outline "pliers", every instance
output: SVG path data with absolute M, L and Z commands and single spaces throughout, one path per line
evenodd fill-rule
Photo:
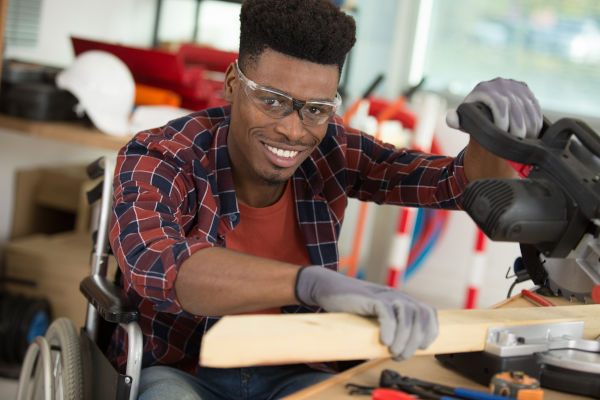
M 443 400 L 456 399 L 487 400 L 509 400 L 509 398 L 480 391 L 462 388 L 455 388 L 435 383 L 407 377 L 403 376 L 392 370 L 387 369 L 381 372 L 379 387 L 386 388 L 398 389 L 417 396 L 421 399 Z
M 349 394 L 352 395 L 359 395 L 363 394 L 367 395 L 370 394 L 372 400 L 413 400 L 419 398 L 407 393 L 400 390 L 387 388 L 381 388 L 365 386 L 350 383 L 345 385 L 345 388 L 350 389 Z

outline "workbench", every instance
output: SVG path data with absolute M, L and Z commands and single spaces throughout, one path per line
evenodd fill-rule
M 381 372 L 385 369 L 391 369 L 405 376 L 434 382 L 448 386 L 487 391 L 486 387 L 475 382 L 444 366 L 432 356 L 416 356 L 404 361 L 398 362 L 388 359 L 376 359 L 367 361 L 324 381 L 302 390 L 285 398 L 285 400 L 328 400 L 371 399 L 366 395 L 349 395 L 345 385 L 351 383 L 367 386 L 377 386 Z M 493 308 L 524 307 L 533 307 L 533 305 L 519 294 L 497 305 Z M 543 388 L 544 392 L 544 400 L 554 400 L 563 399 L 568 400 L 587 399 L 587 397 L 572 395 Z M 568 301 L 562 298 L 553 298 L 552 302 L 558 305 L 569 305 Z

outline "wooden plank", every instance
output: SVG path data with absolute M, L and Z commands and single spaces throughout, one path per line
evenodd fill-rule
M 209 367 L 236 367 L 304 362 L 385 358 L 390 356 L 387 348 L 379 342 L 379 327 L 375 320 L 345 313 L 318 314 L 246 315 L 224 317 L 204 335 L 200 355 L 200 364 Z M 475 310 L 439 310 L 438 315 L 440 329 L 438 337 L 428 349 L 417 351 L 417 355 L 478 351 L 484 348 L 488 327 L 576 321 L 585 321 L 584 338 L 593 339 L 600 333 L 600 305 L 579 305 L 574 306 L 489 309 Z

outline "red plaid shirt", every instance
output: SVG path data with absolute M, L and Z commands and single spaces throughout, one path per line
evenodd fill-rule
M 169 365 L 193 373 L 197 367 L 202 336 L 219 318 L 192 315 L 183 310 L 175 294 L 174 284 L 180 265 L 196 251 L 213 246 L 226 246 L 224 235 L 236 227 L 239 217 L 227 147 L 230 107 L 226 106 L 201 111 L 173 121 L 161 128 L 140 132 L 119 153 L 115 174 L 113 215 L 110 226 L 110 240 L 122 272 L 126 295 L 140 311 L 139 321 L 144 337 L 143 367 L 158 364 Z M 455 209 L 459 208 L 457 199 L 467 183 L 463 170 L 462 153 L 455 158 L 430 155 L 381 143 L 368 135 L 342 124 L 341 119 L 335 116 L 329 124 L 325 138 L 294 174 L 293 179 L 297 216 L 312 263 L 336 270 L 338 261 L 337 245 L 348 197 L 380 203 Z M 126 358 L 126 334 L 120 327 L 114 335 L 108 355 L 122 371 Z M 307 312 L 314 311 L 301 306 L 283 307 L 283 312 Z

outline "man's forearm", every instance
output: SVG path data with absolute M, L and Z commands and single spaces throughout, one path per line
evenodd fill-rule
M 261 310 L 269 308 L 293 304 L 298 304 L 294 292 L 294 288 L 297 272 L 300 267 L 295 265 L 253 256 L 232 250 L 216 247 L 201 250 L 196 252 L 181 265 L 175 284 L 175 288 L 178 299 L 185 310 L 196 315 L 216 316 Z
M 488 151 L 479 144 L 475 139 L 471 137 L 464 156 L 464 169 L 467 179 L 471 182 L 477 179 L 488 178 L 515 178 L 519 176 L 506 160 Z

